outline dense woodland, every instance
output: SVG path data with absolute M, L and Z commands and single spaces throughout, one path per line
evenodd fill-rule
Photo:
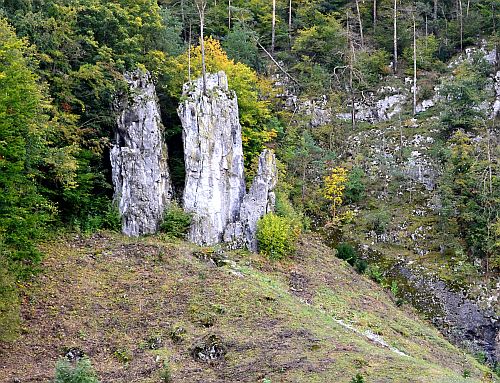
M 330 110 L 352 114 L 354 100 L 386 83 L 407 77 L 423 79 L 414 101 L 425 99 L 449 70 L 447 62 L 468 47 L 484 45 L 489 51 L 500 45 L 500 5 L 497 0 L 432 0 L 428 1 L 390 0 L 244 0 L 0 0 L 0 339 L 14 336 L 18 286 L 24 286 L 36 272 L 43 255 L 37 248 L 38 242 L 67 231 L 87 234 L 102 229 L 119 230 L 120 222 L 112 202 L 109 151 L 115 125 L 114 99 L 126 90 L 123 73 L 137 68 L 149 70 L 155 78 L 164 121 L 174 183 L 180 195 L 184 178 L 181 129 L 176 112 L 184 82 L 202 75 L 200 37 L 203 30 L 207 72 L 224 70 L 238 96 L 247 174 L 255 172 L 255 159 L 264 146 L 274 148 L 280 161 L 281 180 L 278 193 L 278 213 L 290 217 L 309 231 L 357 224 L 353 211 L 362 208 L 369 187 L 362 170 L 354 164 L 341 163 L 340 155 L 346 132 L 365 127 L 354 119 L 340 120 L 318 130 L 311 129 L 306 117 L 287 105 L 287 95 L 296 95 L 299 101 L 327 96 Z M 435 154 L 443 170 L 437 191 L 442 201 L 438 228 L 445 251 L 463 253 L 479 274 L 488 278 L 500 269 L 500 186 L 498 149 L 490 144 L 490 136 L 498 135 L 498 120 L 480 105 L 492 97 L 485 84 L 496 69 L 479 56 L 460 64 L 442 85 L 443 102 L 438 105 L 432 123 L 441 138 Z M 476 136 L 488 137 L 478 154 L 473 145 Z M 402 120 L 412 119 L 415 108 L 409 105 Z M 384 217 L 376 216 L 374 226 L 383 227 Z

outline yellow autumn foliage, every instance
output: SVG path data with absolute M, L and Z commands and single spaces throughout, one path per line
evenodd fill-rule
M 344 193 L 348 179 L 348 175 L 346 169 L 342 167 L 336 167 L 331 170 L 331 173 L 324 178 L 324 183 L 323 194 L 324 198 L 332 202 L 332 207 L 333 219 L 334 221 L 338 219 L 337 214 L 338 207 L 343 204 L 343 199 Z
M 268 81 L 258 77 L 255 71 L 248 66 L 228 58 L 219 41 L 209 36 L 205 41 L 206 68 L 208 73 L 215 73 L 221 70 L 225 72 L 228 78 L 229 88 L 235 91 L 238 99 L 240 122 L 242 126 L 243 142 L 246 164 L 250 164 L 252 159 L 259 155 L 265 144 L 275 138 L 277 133 L 275 127 L 277 120 L 272 117 L 269 100 L 271 91 Z M 183 84 L 189 80 L 189 65 L 191 65 L 191 79 L 195 79 L 201 76 L 201 46 L 191 47 L 190 55 L 187 51 L 179 56 L 166 58 L 166 63 L 163 67 L 169 79 L 168 84 L 168 91 L 172 97 L 178 98 L 181 96 Z M 158 60 L 159 56 L 154 58 Z

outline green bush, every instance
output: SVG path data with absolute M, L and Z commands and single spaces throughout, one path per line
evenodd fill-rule
M 285 193 L 281 191 L 277 191 L 276 196 L 275 213 L 279 216 L 287 219 L 291 224 L 293 226 L 300 230 L 308 230 L 310 225 L 309 219 L 302 213 L 297 211 L 294 207 Z
M 368 229 L 374 231 L 378 235 L 384 234 L 386 232 L 390 222 L 390 215 L 385 211 L 379 210 L 369 214 L 366 218 L 367 224 Z
M 162 370 L 160 372 L 160 378 L 161 382 L 165 383 L 169 383 L 172 382 L 172 375 L 169 363 L 166 361 L 164 361 Z
M 337 257 L 346 261 L 352 266 L 353 266 L 358 258 L 356 251 L 350 244 L 346 243 L 341 243 L 336 247 L 337 251 Z
M 270 213 L 261 218 L 258 222 L 257 227 L 257 238 L 260 252 L 268 256 L 272 259 L 281 259 L 293 253 L 296 248 L 296 242 L 300 232 L 298 228 L 293 226 L 286 218 L 280 217 L 273 213 Z
M 192 216 L 184 211 L 183 209 L 176 204 L 171 204 L 166 211 L 164 216 L 163 221 L 160 227 L 161 232 L 165 233 L 170 236 L 176 238 L 184 238 L 190 226 L 192 220 Z
M 357 374 L 354 378 L 351 379 L 350 383 L 365 383 L 365 381 L 362 375 L 361 374 Z
M 78 361 L 77 361 L 75 366 L 72 366 L 71 363 L 64 359 L 58 360 L 56 367 L 54 383 L 100 383 L 96 375 L 88 358 L 84 358 Z
M 359 52 L 356 59 L 355 66 L 361 78 L 353 80 L 359 82 L 358 86 L 362 89 L 368 89 L 378 83 L 382 77 L 390 73 L 390 69 L 388 65 L 390 60 L 387 52 L 383 50 L 377 50 L 369 52 Z
M 336 246 L 337 253 L 337 257 L 346 261 L 355 268 L 357 272 L 361 274 L 365 273 L 366 269 L 368 268 L 368 264 L 365 260 L 361 259 L 355 249 L 350 244 L 346 243 L 341 243 Z
M 357 203 L 361 201 L 364 195 L 365 190 L 365 186 L 363 182 L 365 175 L 361 168 L 353 168 L 349 173 L 344 194 L 345 201 L 349 204 L 353 203 Z
M 376 265 L 369 265 L 366 271 L 366 275 L 375 282 L 379 284 L 383 284 L 384 280 L 384 275 L 380 267 Z

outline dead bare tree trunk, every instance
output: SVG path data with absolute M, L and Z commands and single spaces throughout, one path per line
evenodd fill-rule
M 413 12 L 413 66 L 413 115 L 416 115 L 417 89 L 417 57 L 416 36 L 416 29 L 415 12 Z
M 463 52 L 463 13 L 462 4 L 462 0 L 458 0 L 458 6 L 460 22 L 460 51 Z
M 398 51 L 397 53 L 397 0 L 394 0 L 393 5 L 393 38 L 394 54 L 394 66 L 393 64 L 394 73 L 397 73 Z
M 275 36 L 276 16 L 276 0 L 272 0 L 272 21 L 271 40 L 271 48 L 270 50 L 272 55 L 274 55 L 275 45 Z
M 195 0 L 195 2 L 198 12 L 200 23 L 200 41 L 202 57 L 202 72 L 203 90 L 203 94 L 206 94 L 206 64 L 205 55 L 204 36 L 205 14 L 207 4 L 207 0 Z
M 291 49 L 292 43 L 292 0 L 289 0 L 289 4 L 288 21 L 288 31 L 289 45 Z
M 376 30 L 377 18 L 377 0 L 373 0 L 373 26 L 374 34 Z
M 192 28 L 191 21 L 190 19 L 189 26 L 189 31 L 188 42 L 189 40 L 188 49 L 188 81 L 190 84 L 191 80 L 191 48 L 192 44 L 191 40 L 192 34 Z
M 228 30 L 231 30 L 231 0 L 228 0 Z
M 427 45 L 428 29 L 428 16 L 426 12 L 425 17 L 425 31 L 426 43 L 426 47 Z
M 355 0 L 357 14 L 360 32 L 361 46 L 362 49 L 364 49 L 364 39 L 362 22 L 359 5 L 359 0 Z
M 353 71 L 354 49 L 354 45 L 352 39 L 350 27 L 349 12 L 347 15 L 347 34 L 348 44 L 350 49 L 349 60 L 349 84 L 351 103 L 351 117 L 352 129 L 354 130 L 356 125 L 355 104 L 354 92 L 353 85 Z
M 185 17 L 184 4 L 184 0 L 182 0 L 180 1 L 181 13 L 181 17 L 183 29 L 184 44 L 187 40 L 186 31 L 184 26 L 186 25 L 185 22 Z

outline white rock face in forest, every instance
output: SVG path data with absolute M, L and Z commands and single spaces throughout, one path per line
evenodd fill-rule
M 188 237 L 192 242 L 203 245 L 210 245 L 221 242 L 226 226 L 238 219 L 241 202 L 245 193 L 244 172 L 244 162 L 240 127 L 236 94 L 228 89 L 227 78 L 223 72 L 207 75 L 206 94 L 203 94 L 203 81 L 199 79 L 193 83 L 185 85 L 184 92 L 185 101 L 180 104 L 178 111 L 183 127 L 183 134 L 186 174 L 183 202 L 184 211 L 193 214 L 193 221 Z
M 118 106 L 120 112 L 117 119 L 116 142 L 110 153 L 115 199 L 118 203 L 119 211 L 122 218 L 122 232 L 129 236 L 137 236 L 156 232 L 164 211 L 172 196 L 172 187 L 167 162 L 167 149 L 162 138 L 163 129 L 155 87 L 149 74 L 138 71 L 125 74 L 125 78 L 129 85 L 130 93 L 121 99 Z
M 257 242 L 256 237 L 257 227 L 257 223 L 260 218 L 266 214 L 274 211 L 275 203 L 275 195 L 273 191 L 276 186 L 278 178 L 277 173 L 277 168 L 275 155 L 271 150 L 265 149 L 259 157 L 258 171 L 253 181 L 249 191 L 245 196 L 242 203 L 240 211 L 240 221 L 244 230 L 244 236 L 247 248 L 252 251 L 257 251 Z
M 265 150 L 259 158 L 259 167 L 257 175 L 248 194 L 245 194 L 244 165 L 241 131 L 238 114 L 238 105 L 235 93 L 228 89 L 227 76 L 222 72 L 207 75 L 206 94 L 202 91 L 203 86 L 202 78 L 184 87 L 184 100 L 178 108 L 178 112 L 183 128 L 184 151 L 186 171 L 186 177 L 183 200 L 184 211 L 193 214 L 193 220 L 188 237 L 190 241 L 202 245 L 211 245 L 222 242 L 230 242 L 233 247 L 247 247 L 252 250 L 256 250 L 256 227 L 258 219 L 274 208 L 274 195 L 272 191 L 276 184 L 277 175 L 275 155 L 271 150 Z

